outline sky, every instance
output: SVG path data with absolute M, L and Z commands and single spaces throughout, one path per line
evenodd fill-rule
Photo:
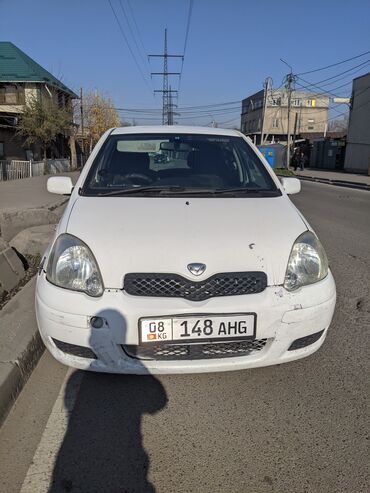
M 268 76 L 272 77 L 275 87 L 279 87 L 289 68 L 281 62 L 280 57 L 292 66 L 293 73 L 301 73 L 326 66 L 370 50 L 370 0 L 364 0 L 321 0 L 301 1 L 193 0 L 178 102 L 179 107 L 220 104 L 238 101 L 262 88 L 263 81 Z M 138 123 L 160 123 L 161 94 L 153 95 L 153 89 L 161 89 L 161 77 L 149 76 L 150 71 L 162 72 L 162 60 L 158 58 L 147 61 L 147 55 L 163 52 L 164 28 L 168 29 L 168 53 L 184 55 L 186 28 L 191 0 L 0 0 L 0 41 L 11 41 L 76 92 L 83 90 L 97 90 L 112 98 L 116 107 L 131 109 L 155 109 L 155 119 L 150 120 L 152 113 L 121 111 L 121 118 Z M 207 125 L 213 120 L 224 126 L 236 126 L 240 119 L 239 103 L 182 113 L 177 117 L 178 123 Z M 370 54 L 326 70 L 302 76 L 308 81 L 318 83 L 362 63 L 364 65 L 326 82 L 326 90 L 331 90 L 370 70 Z M 169 59 L 169 71 L 181 71 L 181 59 Z M 334 94 L 345 96 L 350 95 L 351 85 L 346 85 Z M 178 78 L 174 75 L 169 79 L 173 89 L 178 87 Z M 340 104 L 334 110 L 338 116 L 348 108 Z M 114 12 L 120 22 L 124 36 L 120 30 Z M 135 33 L 136 45 L 131 32 Z M 132 51 L 128 48 L 124 34 Z

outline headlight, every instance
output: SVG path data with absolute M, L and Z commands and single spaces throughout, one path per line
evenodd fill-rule
M 328 262 L 326 254 L 318 238 L 311 231 L 307 231 L 299 236 L 295 242 L 291 251 L 285 276 L 284 287 L 290 291 L 297 289 L 302 286 L 314 283 L 319 281 L 326 277 L 328 273 Z
M 92 253 L 86 244 L 76 237 L 69 234 L 62 234 L 57 239 L 54 245 L 49 258 L 46 275 L 47 279 L 53 284 L 60 287 L 76 291 L 81 291 L 91 296 L 97 297 L 102 295 L 104 288 L 100 272 L 96 261 Z

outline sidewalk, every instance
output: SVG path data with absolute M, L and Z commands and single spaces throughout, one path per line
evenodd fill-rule
M 66 201 L 66 197 L 49 193 L 46 188 L 47 179 L 51 176 L 59 176 L 57 175 L 47 175 L 15 180 L 5 181 L 0 181 L 0 211 L 4 212 L 34 208 L 47 208 L 52 209 L 57 206 Z M 79 172 L 62 173 L 63 176 L 71 176 L 73 182 L 75 183 L 79 175 Z
M 352 188 L 356 188 L 361 189 L 370 190 L 370 176 L 364 175 L 341 172 L 340 171 L 322 170 L 313 168 L 309 168 L 302 171 L 298 170 L 295 172 L 297 177 L 305 180 L 314 181 Z
M 52 194 L 47 191 L 46 185 L 47 181 L 50 176 L 41 176 L 8 181 L 0 182 L 0 235 L 3 240 L 10 242 L 17 234 L 26 229 L 31 227 L 50 224 L 56 224 L 59 220 L 57 209 L 68 201 L 68 197 L 62 195 Z M 79 172 L 70 172 L 64 174 L 70 176 L 74 184 L 79 176 Z

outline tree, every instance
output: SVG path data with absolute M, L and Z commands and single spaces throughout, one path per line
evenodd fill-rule
M 84 122 L 90 146 L 90 152 L 104 132 L 110 128 L 120 126 L 120 118 L 114 106 L 111 98 L 103 96 L 96 91 L 92 92 L 87 92 L 83 97 Z
M 58 103 L 51 98 L 46 98 L 40 99 L 36 98 L 32 98 L 25 106 L 18 123 L 17 128 L 17 134 L 25 137 L 25 145 L 39 144 L 43 148 L 44 159 L 46 159 L 46 152 L 48 147 L 57 140 L 58 135 L 63 134 L 71 135 L 73 128 L 72 114 L 67 109 L 59 107 Z

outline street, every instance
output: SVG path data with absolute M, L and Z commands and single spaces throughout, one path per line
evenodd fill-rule
M 335 493 L 366 493 L 370 490 L 369 443 L 370 407 L 369 363 L 370 291 L 370 230 L 369 226 L 370 192 L 302 181 L 302 192 L 292 200 L 317 232 L 326 250 L 337 285 L 337 307 L 327 340 L 318 352 L 306 359 L 283 365 L 235 372 L 194 375 L 154 376 L 129 376 L 96 374 L 70 370 L 58 363 L 47 352 L 43 355 L 0 431 L 0 491 L 5 493 L 20 492 L 83 492 L 234 493 Z

